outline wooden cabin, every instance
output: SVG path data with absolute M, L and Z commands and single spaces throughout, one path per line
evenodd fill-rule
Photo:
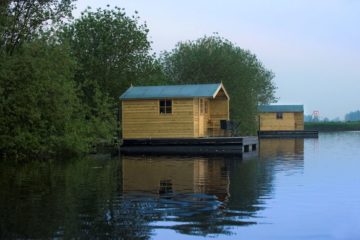
M 304 110 L 303 105 L 263 105 L 258 107 L 259 114 L 258 121 L 259 127 L 259 131 L 299 131 L 304 130 Z
M 229 120 L 229 97 L 222 83 L 216 84 L 175 85 L 163 86 L 132 86 L 120 96 L 122 113 L 122 135 L 123 139 L 138 139 L 161 138 L 196 138 L 212 136 L 222 136 L 224 130 L 221 129 L 221 120 Z

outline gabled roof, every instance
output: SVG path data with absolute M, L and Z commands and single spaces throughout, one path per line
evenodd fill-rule
M 304 110 L 303 105 L 262 105 L 258 107 L 258 111 L 261 112 L 303 112 Z
M 128 89 L 120 96 L 120 100 L 143 99 L 153 99 L 176 98 L 190 98 L 199 97 L 214 98 L 221 89 L 225 90 L 224 91 L 226 96 L 229 98 L 227 93 L 221 82 L 216 84 L 202 84 L 180 85 L 176 85 L 154 86 L 132 86 Z

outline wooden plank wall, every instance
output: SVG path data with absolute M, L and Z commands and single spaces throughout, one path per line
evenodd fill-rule
M 295 113 L 295 130 L 304 130 L 304 114 L 302 111 L 301 113 L 299 112 L 300 113 Z
M 209 136 L 208 129 L 208 122 L 210 118 L 210 100 L 206 98 L 202 98 L 203 102 L 203 111 L 201 114 L 200 109 L 200 98 L 194 98 L 194 102 L 193 100 L 194 106 L 194 137 L 199 137 L 200 135 L 199 136 L 200 129 L 198 128 L 203 128 L 203 137 Z M 207 103 L 207 113 L 205 110 L 206 107 L 205 106 Z M 203 119 L 203 122 L 200 122 L 200 119 Z M 202 116 L 202 118 L 199 117 Z
M 303 130 L 304 128 L 303 117 L 303 113 L 284 112 L 283 115 L 283 119 L 277 119 L 276 117 L 276 113 L 260 113 L 259 117 L 260 121 L 260 131 L 271 131 L 292 130 Z
M 210 100 L 210 105 L 209 103 L 210 109 L 210 122 L 209 126 L 211 130 L 211 134 L 215 136 L 222 136 L 223 134 L 223 130 L 221 130 L 220 124 L 220 120 L 229 120 L 229 100 L 225 98 L 216 98 Z
M 140 138 L 149 138 L 194 137 L 194 113 L 193 115 L 194 106 L 193 99 L 173 99 L 172 104 L 172 114 L 159 114 L 159 100 L 130 100 L 122 101 L 122 127 L 123 139 Z
M 194 133 L 194 137 L 199 137 L 199 100 L 198 98 L 194 98 L 193 101 L 193 117 Z
M 204 112 L 203 111 L 204 119 L 204 134 L 205 136 L 209 136 L 209 132 L 208 130 L 209 126 L 210 112 L 210 99 L 204 99 L 204 104 L 203 108 Z M 206 106 L 207 104 L 207 108 Z

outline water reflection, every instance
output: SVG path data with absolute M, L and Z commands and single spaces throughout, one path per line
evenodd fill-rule
M 260 156 L 244 160 L 237 158 L 182 157 L 148 156 L 122 156 L 123 192 L 128 201 L 139 201 L 146 198 L 151 200 L 152 204 L 142 210 L 158 220 L 150 224 L 156 228 L 170 228 L 186 234 L 206 235 L 211 234 L 231 234 L 230 227 L 254 224 L 258 222 L 258 211 L 264 208 L 266 200 L 272 198 L 273 184 L 273 178 L 278 166 L 277 159 L 285 160 L 288 169 L 292 166 L 296 168 L 303 167 L 303 161 L 304 139 L 265 139 L 260 146 Z
M 0 163 L 0 215 L 0 238 L 99 238 L 148 239 L 160 229 L 172 229 L 179 233 L 205 236 L 221 234 L 232 234 L 234 227 L 256 224 L 261 221 L 261 210 L 266 208 L 266 200 L 273 198 L 275 172 L 303 168 L 304 150 L 304 140 L 298 139 L 272 140 L 266 139 L 261 141 L 258 156 L 244 160 L 236 158 L 220 157 L 146 156 L 122 156 L 112 159 L 108 158 L 102 159 L 86 158 L 61 162 L 35 162 L 19 165 L 12 163 Z
M 304 160 L 304 139 L 298 138 L 294 138 L 296 139 L 261 139 L 260 144 L 260 158 L 264 159 L 268 158 L 271 159 L 275 157 L 282 157 L 280 158 L 286 157 L 294 159 L 297 159 Z
M 261 139 L 260 143 L 259 154 L 259 159 L 266 162 L 266 167 L 273 169 L 271 171 L 277 172 L 282 171 L 286 171 L 287 175 L 296 174 L 294 173 L 302 172 L 304 168 L 304 139 L 298 138 L 300 139 Z
M 254 222 L 242 218 L 241 214 L 234 214 L 226 208 L 230 198 L 230 170 L 233 163 L 241 159 L 209 158 L 197 157 L 193 158 L 189 157 L 141 156 L 122 156 L 123 184 L 123 190 L 124 196 L 129 202 L 137 201 L 141 201 L 146 198 L 148 202 L 150 199 L 152 204 L 143 209 L 144 214 L 152 215 L 152 219 L 157 219 L 150 225 L 155 228 L 170 228 L 183 233 L 201 235 L 220 233 L 229 233 L 228 228 L 235 225 L 246 225 Z
M 229 193 L 229 182 L 227 164 L 223 158 L 212 159 L 199 157 L 194 158 L 155 156 L 143 156 L 139 157 L 133 156 L 122 156 L 123 183 L 123 192 L 145 192 L 162 195 L 174 193 L 183 193 L 210 194 L 214 194 L 219 200 L 223 201 L 227 200 Z
M 72 161 L 58 162 L 41 162 L 35 161 L 30 163 L 18 165 L 14 163 L 1 162 L 0 173 L 0 239 L 22 239 L 74 238 L 95 238 L 123 236 L 133 237 L 149 235 L 149 230 L 137 227 L 137 222 L 126 215 L 127 208 L 121 204 L 121 198 L 117 193 L 121 179 L 121 167 L 119 161 L 99 160 L 87 158 Z M 133 228 L 127 229 L 123 227 L 134 223 Z

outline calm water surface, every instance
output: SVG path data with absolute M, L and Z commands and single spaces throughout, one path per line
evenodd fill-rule
M 321 133 L 319 139 L 302 139 L 262 140 L 258 155 L 244 159 L 217 157 L 123 156 L 112 159 L 106 155 L 74 160 L 47 162 L 35 162 L 19 165 L 7 162 L 0 163 L 0 239 L 27 238 L 83 238 L 140 239 L 204 239 L 208 238 L 235 239 L 360 239 L 360 132 Z

